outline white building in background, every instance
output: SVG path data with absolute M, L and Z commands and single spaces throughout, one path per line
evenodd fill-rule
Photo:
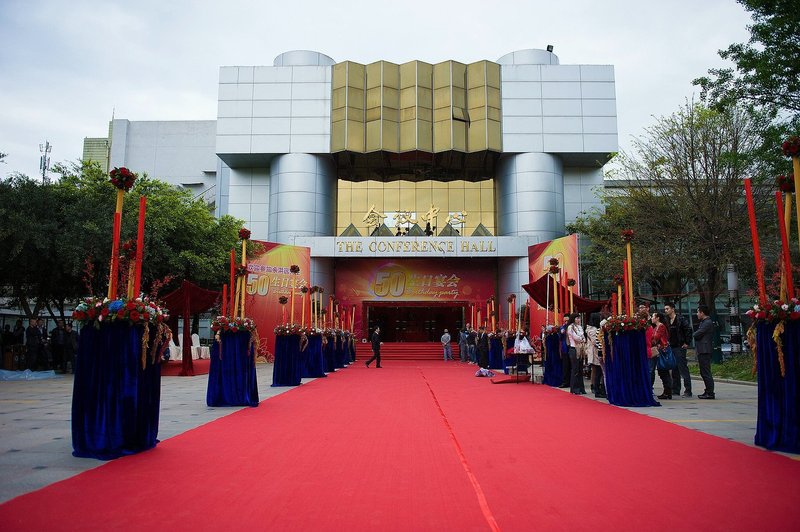
M 408 230 L 407 238 L 419 238 L 419 227 L 397 227 L 391 215 L 405 212 L 417 220 L 434 205 L 442 214 L 434 235 L 464 239 L 488 237 L 497 239 L 493 254 L 474 255 L 493 258 L 498 293 L 520 292 L 520 285 L 528 282 L 527 245 L 563 236 L 566 223 L 599 204 L 594 189 L 603 186 L 602 166 L 618 148 L 614 70 L 610 65 L 562 65 L 551 51 L 522 49 L 493 61 L 426 63 L 418 60 L 400 64 L 381 61 L 365 65 L 350 61 L 340 62 L 318 52 L 294 51 L 279 55 L 270 66 L 224 66 L 220 68 L 217 121 L 141 122 L 118 119 L 113 121 L 110 146 L 110 167 L 124 166 L 186 188 L 215 202 L 217 215 L 229 214 L 243 220 L 256 239 L 309 246 L 312 250 L 312 281 L 335 290 L 337 260 L 360 256 L 340 253 L 339 238 L 392 239 L 396 231 Z M 387 216 L 383 231 L 364 224 L 364 216 L 372 208 Z M 444 218 L 466 212 L 465 224 L 447 229 Z M 381 255 L 400 259 L 421 255 L 392 250 Z

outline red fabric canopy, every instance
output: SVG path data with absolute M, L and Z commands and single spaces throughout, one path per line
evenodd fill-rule
M 183 336 L 181 340 L 182 358 L 182 365 L 181 376 L 194 375 L 191 350 L 191 335 L 189 319 L 191 315 L 206 311 L 214 306 L 221 295 L 220 292 L 204 289 L 184 279 L 178 289 L 168 294 L 162 298 L 173 319 L 177 329 L 177 315 L 183 316 Z
M 548 275 L 544 275 L 534 282 L 521 286 L 531 297 L 535 301 L 543 307 L 547 307 L 547 293 Z M 601 311 L 604 306 L 610 305 L 611 300 L 596 300 L 583 298 L 573 294 L 573 308 L 576 313 L 589 313 Z M 566 290 L 566 286 L 562 283 L 558 283 L 561 290 Z M 553 297 L 551 284 L 550 303 L 552 304 Z

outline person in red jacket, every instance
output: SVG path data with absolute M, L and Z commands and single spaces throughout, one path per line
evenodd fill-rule
M 651 324 L 653 325 L 646 330 L 646 341 L 649 348 L 648 358 L 651 381 L 651 385 L 654 385 L 659 351 L 669 345 L 669 333 L 664 321 L 664 317 L 659 313 L 653 313 L 651 316 Z M 669 370 L 663 370 L 659 369 L 658 373 L 663 385 L 664 389 L 663 393 L 657 399 L 672 399 L 672 379 Z

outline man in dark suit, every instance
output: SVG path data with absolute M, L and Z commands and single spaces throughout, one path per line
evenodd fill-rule
M 476 342 L 476 348 L 479 367 L 484 368 L 488 368 L 489 364 L 489 338 L 484 326 L 480 326 Z
M 380 348 L 382 343 L 380 340 L 380 328 L 376 327 L 372 335 L 371 340 L 373 353 L 374 353 L 372 358 L 365 362 L 366 367 L 368 367 L 372 361 L 377 361 L 376 367 L 381 369 Z
M 697 328 L 693 335 L 695 342 L 695 346 L 701 377 L 705 385 L 705 392 L 697 397 L 700 399 L 715 399 L 714 382 L 711 370 L 712 344 L 712 340 L 714 332 L 714 325 L 709 316 L 709 309 L 707 305 L 699 305 L 697 311 L 697 317 L 699 321 Z

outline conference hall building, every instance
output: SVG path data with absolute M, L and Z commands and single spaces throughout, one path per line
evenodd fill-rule
M 443 328 L 457 329 L 472 319 L 471 303 L 482 309 L 487 298 L 496 295 L 502 322 L 507 295 L 514 294 L 525 301 L 521 286 L 529 281 L 528 246 L 565 235 L 565 224 L 600 204 L 595 191 L 603 185 L 602 167 L 618 148 L 614 72 L 613 65 L 563 65 L 551 51 L 533 49 L 511 52 L 494 61 L 485 60 L 467 64 L 452 60 L 433 64 L 418 60 L 401 63 L 340 61 L 314 51 L 290 51 L 277 56 L 271 66 L 221 66 L 216 121 L 112 121 L 108 139 L 85 139 L 95 149 L 106 140 L 109 167 L 125 166 L 194 191 L 215 204 L 216 214 L 240 217 L 255 239 L 310 248 L 310 283 L 320 285 L 347 305 L 356 305 L 356 329 L 382 324 L 385 341 L 437 341 Z

